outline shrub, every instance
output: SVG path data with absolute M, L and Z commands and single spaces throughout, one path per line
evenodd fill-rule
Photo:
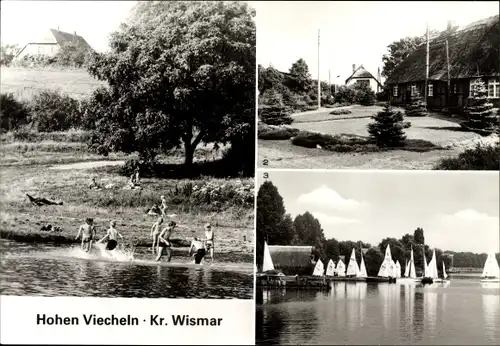
M 356 99 L 356 94 L 353 88 L 348 87 L 344 86 L 340 86 L 338 90 L 334 95 L 335 104 L 336 103 L 338 103 L 350 105 L 355 103 Z
M 32 120 L 36 123 L 38 130 L 43 132 L 58 131 L 63 131 L 72 128 L 79 128 L 81 125 L 81 114 L 79 101 L 72 98 L 59 92 L 50 90 L 45 90 L 36 95 L 30 103 L 30 108 L 32 116 Z
M 406 138 L 403 129 L 410 126 L 403 121 L 403 114 L 399 111 L 394 111 L 391 107 L 389 103 L 387 103 L 383 110 L 379 112 L 371 118 L 375 121 L 367 125 L 368 131 L 370 135 L 376 142 L 379 147 L 396 147 L 403 146 Z
M 329 113 L 330 114 L 335 115 L 340 115 L 349 114 L 353 113 L 349 110 L 347 109 L 336 109 L 338 110 L 334 110 Z
M 474 149 L 467 149 L 454 158 L 444 158 L 433 168 L 437 170 L 500 170 L 500 144 L 492 145 L 482 145 L 478 144 Z
M 369 85 L 356 83 L 354 86 L 355 98 L 355 102 L 361 105 L 365 106 L 369 106 L 374 105 L 376 100 L 374 91 L 373 91 Z
M 469 100 L 469 104 L 465 110 L 469 121 L 462 123 L 462 126 L 471 130 L 478 130 L 483 131 L 487 134 L 494 133 L 498 124 L 498 116 L 495 111 L 487 96 L 487 91 L 483 81 L 479 80 L 475 84 L 472 89 L 472 94 Z
M 282 106 L 276 105 L 271 106 L 263 106 L 259 108 L 259 118 L 265 123 L 269 125 L 287 125 L 292 124 L 293 120 L 286 108 Z
M 316 148 L 319 146 L 324 149 L 332 151 L 341 152 L 364 151 L 368 151 L 379 150 L 374 146 L 373 146 L 368 138 L 351 135 L 336 135 L 334 136 L 326 134 L 307 131 L 302 131 L 292 139 L 292 144 L 309 148 Z
M 405 110 L 405 115 L 409 117 L 426 116 L 428 115 L 427 111 L 427 107 L 425 102 L 418 91 L 416 91 L 414 95 L 411 97 L 410 102 L 406 105 Z
M 12 93 L 0 93 L 0 128 L 2 132 L 6 131 L 15 130 L 21 126 L 27 123 L 29 118 L 29 112 L 24 102 L 20 101 L 17 101 Z
M 142 160 L 134 159 L 128 159 L 123 166 L 120 166 L 119 173 L 128 177 L 135 173 L 136 168 L 139 168 L 140 177 L 150 177 L 155 175 L 155 168 L 152 164 Z
M 301 131 L 298 129 L 287 126 L 278 126 L 268 125 L 259 121 L 258 130 L 258 138 L 266 140 L 284 140 L 289 139 L 297 135 Z
M 389 95 L 387 91 L 385 90 L 382 91 L 377 93 L 376 94 L 376 98 L 377 102 L 385 102 L 389 101 Z
M 90 138 L 90 133 L 83 131 L 75 131 L 71 130 L 62 132 L 43 132 L 24 130 L 19 130 L 17 131 L 11 132 L 2 138 L 2 141 L 11 142 L 40 142 L 45 141 L 64 142 L 79 143 L 83 143 L 87 142 Z

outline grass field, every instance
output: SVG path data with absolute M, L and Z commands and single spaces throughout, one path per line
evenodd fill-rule
M 2 66 L 0 79 L 2 88 L 2 93 L 13 93 L 17 99 L 28 100 L 41 91 L 46 90 L 59 90 L 72 97 L 80 100 L 91 95 L 92 91 L 101 86 L 106 84 L 91 77 L 85 69 L 67 69 L 45 68 L 36 69 L 8 67 Z
M 259 140 L 258 147 L 259 166 L 266 159 L 270 168 L 317 168 L 324 169 L 347 168 L 370 169 L 432 169 L 439 160 L 446 157 L 455 157 L 463 150 L 463 146 L 457 144 L 480 139 L 480 135 L 470 132 L 462 131 L 461 127 L 455 122 L 432 116 L 420 118 L 405 118 L 413 125 L 405 131 L 408 139 L 429 141 L 443 149 L 430 150 L 425 152 L 416 152 L 405 150 L 393 150 L 381 152 L 361 153 L 341 153 L 324 150 L 299 147 L 294 145 L 288 140 Z M 290 125 L 298 129 L 318 132 L 335 135 L 344 133 L 368 137 L 367 124 L 373 120 L 368 117 L 382 108 L 377 106 L 363 107 L 356 107 L 350 108 L 353 114 L 337 116 L 343 118 L 338 120 L 330 120 L 333 116 L 328 114 L 330 110 L 294 116 L 301 121 Z M 322 121 L 322 117 L 327 120 Z M 305 121 L 310 118 L 310 122 Z
M 124 236 L 127 244 L 134 244 L 138 246 L 150 246 L 150 228 L 156 217 L 146 215 L 146 210 L 164 194 L 169 202 L 168 214 L 177 214 L 173 219 L 179 226 L 174 233 L 172 242 L 177 253 L 186 254 L 189 243 L 193 236 L 203 236 L 203 223 L 210 222 L 214 225 L 216 254 L 220 261 L 253 262 L 253 203 L 196 203 L 178 192 L 186 185 L 199 186 L 210 184 L 236 190 L 243 186 L 251 185 L 253 194 L 253 179 L 217 179 L 203 178 L 188 180 L 145 178 L 141 179 L 142 190 L 126 190 L 122 188 L 127 182 L 127 178 L 118 174 L 119 166 L 96 167 L 92 162 L 99 160 L 125 160 L 131 156 L 117 154 L 104 158 L 88 153 L 83 143 L 73 142 L 44 141 L 34 143 L 17 141 L 2 144 L 0 152 L 2 163 L 0 181 L 0 237 L 27 241 L 77 243 L 74 239 L 79 225 L 88 217 L 93 217 L 98 229 L 98 236 L 103 236 L 111 220 L 116 220 L 118 229 Z M 33 196 L 64 202 L 63 206 L 48 206 L 38 207 L 30 204 L 26 196 L 27 193 Z M 114 184 L 114 189 L 90 190 L 88 186 L 93 176 L 102 184 Z M 53 165 L 87 161 L 87 168 L 66 169 Z M 209 147 L 198 149 L 195 154 L 199 160 L 214 156 Z M 63 228 L 61 233 L 47 233 L 39 229 L 46 224 Z M 162 158 L 170 163 L 180 163 L 183 159 L 179 151 L 176 155 Z

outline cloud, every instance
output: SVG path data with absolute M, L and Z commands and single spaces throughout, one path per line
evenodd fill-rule
M 302 195 L 297 199 L 297 203 L 318 206 L 324 208 L 340 210 L 351 210 L 359 208 L 364 204 L 353 199 L 345 199 L 338 193 L 334 190 L 324 185 L 308 193 Z
M 360 221 L 356 219 L 348 218 L 333 216 L 318 212 L 313 212 L 312 215 L 320 221 L 321 225 L 329 225 L 350 224 L 359 223 Z
M 464 209 L 466 210 L 462 210 L 458 211 L 452 215 L 447 215 L 447 217 L 453 217 L 458 218 L 464 220 L 470 221 L 487 220 L 492 218 L 492 217 L 484 213 L 477 212 L 476 210 L 470 209 Z

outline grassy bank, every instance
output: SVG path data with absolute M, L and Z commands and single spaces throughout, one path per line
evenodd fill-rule
M 237 258 L 253 263 L 253 179 L 215 179 L 204 177 L 192 179 L 169 179 L 147 178 L 141 179 L 142 190 L 127 190 L 123 188 L 129 179 L 118 174 L 119 167 L 93 167 L 92 161 L 116 159 L 124 160 L 130 157 L 124 154 L 115 154 L 105 159 L 88 152 L 85 145 L 79 142 L 59 141 L 24 142 L 12 141 L 2 145 L 0 152 L 2 161 L 0 195 L 0 237 L 19 241 L 34 242 L 53 242 L 65 244 L 79 243 L 74 240 L 79 226 L 87 216 L 94 218 L 99 238 L 103 236 L 111 220 L 117 221 L 117 228 L 125 238 L 125 243 L 138 246 L 150 246 L 150 227 L 157 217 L 146 215 L 147 210 L 164 195 L 169 206 L 166 214 L 176 214 L 173 219 L 178 225 L 172 237 L 172 244 L 184 253 L 193 236 L 203 236 L 203 225 L 207 222 L 213 223 L 216 239 L 216 250 L 223 257 Z M 58 201 L 63 201 L 63 205 L 37 207 L 29 203 L 26 194 Z M 205 160 L 219 156 L 206 147 L 196 151 L 197 160 Z M 183 161 L 182 153 L 178 151 L 159 159 L 174 165 Z M 87 169 L 69 169 L 53 164 L 65 164 L 87 160 Z M 92 190 L 87 187 L 94 176 L 101 185 L 113 185 L 111 189 Z M 48 224 L 62 228 L 60 232 L 41 232 L 41 227 Z

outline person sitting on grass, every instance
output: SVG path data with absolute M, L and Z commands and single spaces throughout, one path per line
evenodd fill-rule
M 200 264 L 206 253 L 206 250 L 204 245 L 202 241 L 195 237 L 194 237 L 191 243 L 191 245 L 189 251 L 188 256 L 191 257 L 194 255 L 194 263 L 196 264 Z
M 95 177 L 93 177 L 89 186 L 89 189 L 93 189 L 97 190 L 102 188 L 101 187 L 97 182 Z
M 214 233 L 210 223 L 207 223 L 205 226 L 206 247 L 206 250 L 211 253 L 210 254 L 213 263 L 214 259 Z
M 79 227 L 78 233 L 75 239 L 76 241 L 81 235 L 81 249 L 86 252 L 89 252 L 92 246 L 92 243 L 96 236 L 95 228 L 93 223 L 93 219 L 91 218 L 86 218 L 85 223 Z
M 156 203 L 146 212 L 149 216 L 150 215 L 156 216 L 161 215 L 162 212 L 161 211 L 157 204 Z
M 123 237 L 116 229 L 116 221 L 111 221 L 110 223 L 110 227 L 108 230 L 106 235 L 96 243 L 101 243 L 105 241 L 106 240 L 108 240 L 105 250 L 111 251 L 114 250 L 117 246 L 118 244 L 117 239 L 118 235 L 123 241 Z
M 167 226 L 162 231 L 159 235 L 158 238 L 158 247 L 157 251 L 158 257 L 157 255 L 156 261 L 159 261 L 165 252 L 167 256 L 167 262 L 170 262 L 172 256 L 172 252 L 170 240 L 171 235 L 173 231 L 176 226 L 176 224 L 174 221 L 170 221 Z
M 151 229 L 152 245 L 152 251 L 154 255 L 155 253 L 155 252 L 158 242 L 158 237 L 160 233 L 160 227 L 163 223 L 163 221 L 164 221 L 162 217 L 159 217 L 156 222 L 152 225 Z

